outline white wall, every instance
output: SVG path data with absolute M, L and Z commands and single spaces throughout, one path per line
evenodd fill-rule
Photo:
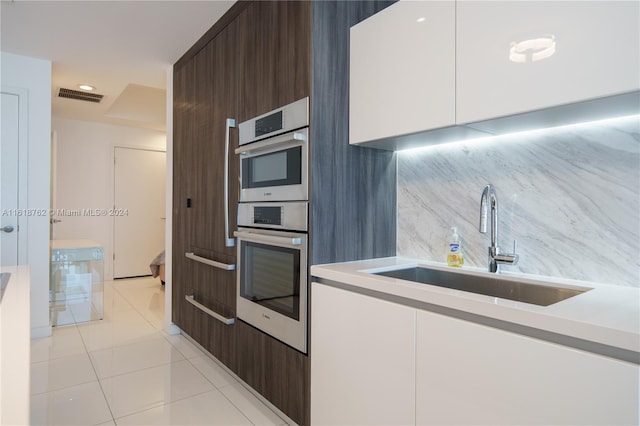
M 491 183 L 496 187 L 499 204 L 499 245 L 504 251 L 511 252 L 515 238 L 520 259 L 517 266 L 503 266 L 505 271 L 581 280 L 633 287 L 640 287 L 640 143 L 640 117 L 631 118 L 541 131 L 456 144 L 436 146 L 426 150 L 398 153 L 398 255 L 445 262 L 451 225 L 458 228 L 466 257 L 465 266 L 487 267 L 487 248 L 490 244 L 490 236 L 478 232 L 480 197 L 485 184 Z
M 112 208 L 114 199 L 113 162 L 114 150 L 116 146 L 148 148 L 165 150 L 166 138 L 164 132 L 145 129 L 74 120 L 54 117 L 51 123 L 56 134 L 55 171 L 56 187 L 54 193 L 54 209 L 59 210 L 107 209 Z M 53 239 L 90 239 L 104 246 L 104 280 L 113 280 L 113 217 L 105 216 L 66 216 L 62 214 L 57 217 L 63 221 L 54 226 Z
M 166 217 L 165 240 L 165 310 L 164 329 L 170 334 L 178 334 L 181 330 L 172 322 L 172 223 L 173 201 L 173 67 L 171 66 L 167 69 L 166 104 L 166 130 L 167 134 L 166 155 L 167 162 L 166 167 L 167 180 L 166 181 Z
M 49 209 L 50 201 L 51 118 L 51 62 L 49 61 L 0 52 L 0 84 L 7 86 L 28 90 L 28 158 L 27 209 Z M 27 261 L 31 270 L 31 337 L 39 337 L 51 335 L 49 316 L 49 218 L 45 216 L 32 216 L 28 218 Z

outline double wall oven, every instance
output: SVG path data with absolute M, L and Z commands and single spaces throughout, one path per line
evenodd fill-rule
M 307 232 L 308 224 L 309 99 L 304 98 L 289 105 L 239 124 L 239 148 L 235 150 L 240 160 L 240 201 L 238 207 L 238 229 L 234 234 L 237 238 L 238 262 L 237 285 L 237 317 L 303 353 L 307 352 L 308 278 Z

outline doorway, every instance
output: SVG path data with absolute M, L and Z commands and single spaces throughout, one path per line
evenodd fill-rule
M 12 266 L 26 263 L 27 244 L 26 239 L 26 232 L 27 218 L 31 211 L 25 209 L 26 204 L 27 140 L 27 93 L 20 89 L 8 89 L 3 87 L 1 93 L 1 110 L 0 185 L 0 266 Z M 48 215 L 49 211 L 32 211 L 33 214 Z
M 165 241 L 166 155 L 165 151 L 124 147 L 114 147 L 114 208 L 112 212 L 114 223 L 114 279 L 151 275 L 149 264 L 164 248 Z

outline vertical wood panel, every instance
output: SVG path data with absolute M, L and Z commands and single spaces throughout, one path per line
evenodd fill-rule
M 226 263 L 235 264 L 236 248 L 225 246 L 226 235 L 224 227 L 224 160 L 226 119 L 237 116 L 238 95 L 237 62 L 237 24 L 232 22 L 194 56 L 175 70 L 174 85 L 174 191 L 173 320 L 176 324 L 232 370 L 236 370 L 235 341 L 235 326 L 224 325 L 196 308 L 184 300 L 185 295 L 194 295 L 197 301 L 225 317 L 235 317 L 235 271 L 224 271 L 185 258 L 185 252 L 192 252 L 203 257 Z M 238 180 L 230 177 L 229 184 L 230 229 L 235 229 L 238 194 Z M 232 134 L 229 161 L 229 177 L 238 175 L 238 164 L 233 150 L 237 145 L 237 131 Z M 187 208 L 186 201 L 191 198 L 191 207 Z
M 238 352 L 238 376 L 277 407 L 298 424 L 307 426 L 310 422 L 308 405 L 307 403 L 310 387 L 308 369 L 309 371 L 308 357 L 305 355 L 241 321 L 237 322 L 237 332 L 238 342 L 244 342 L 244 349 Z
M 240 74 L 242 103 L 239 114 L 239 121 L 244 121 L 310 95 L 311 85 L 310 59 L 311 51 L 311 3 L 306 1 L 258 1 L 250 5 L 238 18 L 240 25 Z
M 349 27 L 394 2 L 363 1 L 343 2 L 293 2 L 263 1 L 247 4 L 238 17 L 210 42 L 198 41 L 198 52 L 182 59 L 174 74 L 174 273 L 173 315 L 178 325 L 296 422 L 309 425 L 310 387 L 309 357 L 240 321 L 230 327 L 219 325 L 183 300 L 185 294 L 192 293 L 207 306 L 227 316 L 235 315 L 235 273 L 217 271 L 184 258 L 184 252 L 188 251 L 228 263 L 235 263 L 235 251 L 218 246 L 216 233 L 221 220 L 220 209 L 221 200 L 216 192 L 221 180 L 220 139 L 226 115 L 235 108 L 235 118 L 240 122 L 307 96 L 311 96 L 311 199 L 310 264 L 395 255 L 396 163 L 394 153 L 348 146 L 348 123 Z M 234 229 L 238 191 L 236 179 L 231 178 L 232 225 Z M 232 154 L 230 176 L 238 176 L 238 159 Z M 186 198 L 192 198 L 193 208 L 185 208 Z M 233 284 L 224 284 L 231 275 Z M 237 134 L 234 130 L 233 139 L 237 144 Z
M 349 1 L 343 2 L 313 2 L 313 54 L 312 61 L 313 77 L 311 131 L 311 209 L 310 250 L 311 264 L 345 261 L 395 255 L 396 241 L 396 158 L 395 153 L 348 145 L 349 73 L 349 30 L 351 26 L 393 3 L 393 1 Z

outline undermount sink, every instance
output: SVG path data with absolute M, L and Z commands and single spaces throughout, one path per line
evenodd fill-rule
M 548 306 L 580 294 L 592 289 L 588 288 L 577 289 L 533 284 L 516 281 L 506 277 L 481 276 L 421 267 L 412 267 L 381 272 L 373 272 L 374 274 L 393 278 L 469 292 L 542 306 Z

